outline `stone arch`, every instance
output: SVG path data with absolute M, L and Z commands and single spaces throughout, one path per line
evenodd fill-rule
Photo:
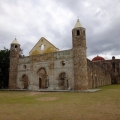
M 37 73 L 38 77 L 39 81 L 38 79 L 39 83 L 39 88 L 42 89 L 48 88 L 49 85 L 49 81 L 47 73 L 45 68 L 44 67 L 40 67 L 42 68 L 38 69 Z
M 92 88 L 94 88 L 94 76 L 93 75 L 91 76 L 92 80 Z
M 95 88 L 96 88 L 98 84 L 97 81 L 98 83 L 97 77 L 95 74 Z
M 26 89 L 28 88 L 29 84 L 29 80 L 27 75 L 25 74 L 23 75 L 22 76 L 23 88 Z
M 59 74 L 59 78 L 58 81 L 59 79 L 58 84 L 59 88 L 63 90 L 68 89 L 69 86 L 68 81 L 68 76 L 66 72 L 62 72 Z

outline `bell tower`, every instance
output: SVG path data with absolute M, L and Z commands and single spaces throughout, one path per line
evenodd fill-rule
M 72 30 L 72 37 L 73 53 L 73 58 L 74 74 L 74 90 L 84 90 L 88 89 L 88 82 L 87 67 L 86 48 L 87 50 L 86 43 L 86 35 L 85 28 L 83 28 L 79 20 L 80 19 L 78 19 L 73 29 Z
M 16 37 L 12 43 L 11 42 L 10 53 L 10 64 L 9 79 L 9 89 L 16 89 L 17 87 L 17 80 L 18 66 L 19 59 L 20 49 L 20 45 L 17 40 Z

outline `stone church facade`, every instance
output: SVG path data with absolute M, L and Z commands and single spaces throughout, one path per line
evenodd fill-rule
M 10 54 L 10 63 L 9 84 L 9 88 L 12 89 L 20 89 L 37 90 L 41 89 L 52 90 L 86 90 L 90 88 L 96 88 L 102 86 L 109 85 L 113 83 L 120 83 L 120 59 L 115 59 L 115 57 L 114 57 L 110 60 L 99 59 L 91 61 L 87 59 L 86 52 L 87 47 L 86 46 L 86 33 L 85 28 L 82 27 L 80 22 L 78 19 L 72 31 L 72 49 L 68 50 L 59 51 L 59 49 L 57 48 L 44 38 L 42 37 L 30 52 L 30 56 L 22 57 L 20 55 L 20 45 L 15 37 L 15 40 L 11 43 Z M 40 47 L 41 49 L 38 48 Z

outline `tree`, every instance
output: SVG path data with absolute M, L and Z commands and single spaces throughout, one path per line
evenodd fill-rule
M 10 50 L 9 50 L 5 48 L 3 49 L 5 50 L 0 50 L 0 88 L 8 88 L 9 75 L 9 71 L 10 57 Z

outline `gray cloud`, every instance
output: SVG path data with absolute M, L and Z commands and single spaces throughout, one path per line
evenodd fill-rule
M 120 30 L 120 26 L 119 22 L 120 18 L 119 14 L 120 8 L 120 1 L 118 0 L 111 1 L 107 0 L 102 1 L 90 0 L 92 1 L 84 0 L 74 0 L 76 1 L 70 0 L 50 0 L 52 1 L 36 0 L 1 0 L 0 3 L 0 49 L 3 49 L 4 46 L 8 48 L 9 48 L 10 44 L 13 40 L 15 36 L 16 36 L 21 46 L 24 50 L 24 54 L 28 55 L 30 53 L 29 52 L 36 43 L 41 37 L 45 37 L 47 39 L 57 47 L 60 49 L 68 49 L 72 48 L 72 38 L 71 31 L 75 24 L 78 16 L 81 22 L 82 26 L 86 28 L 87 42 L 87 52 L 88 58 L 93 59 L 91 58 L 97 55 L 101 55 L 107 59 L 109 59 L 114 55 L 119 58 L 120 58 L 120 52 L 119 54 L 120 48 L 120 33 L 119 35 Z

